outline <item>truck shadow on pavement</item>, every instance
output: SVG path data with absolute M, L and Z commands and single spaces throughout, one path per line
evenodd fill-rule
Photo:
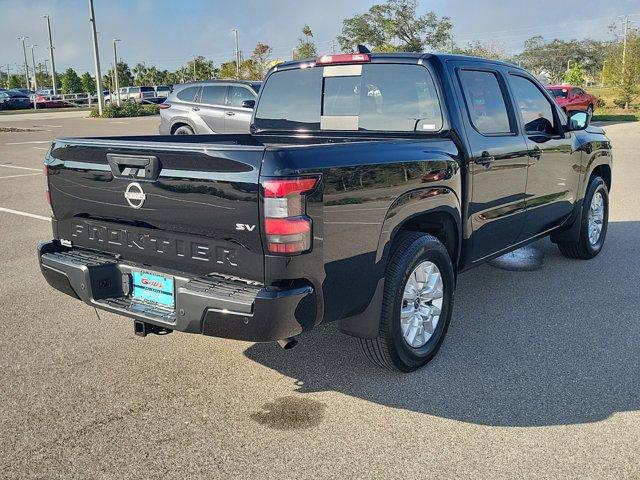
M 300 393 L 334 391 L 383 405 L 470 423 L 501 426 L 540 426 L 585 423 L 604 420 L 616 412 L 640 410 L 640 297 L 637 290 L 640 276 L 640 222 L 610 222 L 607 241 L 601 255 L 590 261 L 564 259 L 549 240 L 534 243 L 545 255 L 543 268 L 535 271 L 521 272 L 507 271 L 484 265 L 461 275 L 456 294 L 456 303 L 448 335 L 438 355 L 428 366 L 410 375 L 388 372 L 370 365 L 360 352 L 356 340 L 340 333 L 335 325 L 323 326 L 303 336 L 295 350 L 284 351 L 271 344 L 254 344 L 245 351 L 247 358 L 292 378 Z

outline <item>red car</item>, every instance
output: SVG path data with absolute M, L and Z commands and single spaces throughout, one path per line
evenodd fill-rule
M 586 92 L 581 88 L 570 85 L 551 85 L 546 87 L 548 90 L 565 112 L 576 110 L 588 111 L 589 115 L 593 115 L 594 108 L 598 98 Z

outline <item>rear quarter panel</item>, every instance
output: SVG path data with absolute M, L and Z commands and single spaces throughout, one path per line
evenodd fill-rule
M 362 312 L 370 302 L 379 280 L 383 277 L 390 243 L 403 221 L 414 215 L 433 208 L 440 200 L 439 193 L 451 200 L 459 213 L 459 203 L 457 195 L 461 187 L 458 150 L 450 139 L 426 139 L 422 140 L 394 140 L 359 142 L 291 148 L 272 148 L 266 150 L 261 176 L 321 175 L 321 184 L 309 199 L 307 212 L 313 221 L 313 249 L 311 253 L 292 258 L 266 255 L 265 260 L 265 280 L 267 284 L 285 279 L 308 279 L 313 283 L 317 294 L 318 314 L 315 323 L 333 321 Z

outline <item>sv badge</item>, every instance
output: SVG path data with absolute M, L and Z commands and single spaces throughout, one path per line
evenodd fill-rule
M 255 229 L 255 225 L 250 225 L 246 224 L 236 223 L 236 230 L 243 231 L 247 231 L 251 232 Z

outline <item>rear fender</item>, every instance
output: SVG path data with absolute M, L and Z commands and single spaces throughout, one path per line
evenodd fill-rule
M 427 187 L 406 192 L 395 200 L 387 212 L 383 225 L 376 255 L 376 263 L 385 267 L 391 253 L 394 241 L 399 233 L 414 220 L 423 217 L 426 221 L 430 214 L 446 215 L 450 217 L 455 227 L 456 244 L 453 253 L 454 270 L 458 260 L 462 235 L 461 230 L 461 221 L 460 204 L 457 196 L 451 189 L 443 187 Z M 378 335 L 384 290 L 384 268 L 381 275 L 370 303 L 362 313 L 340 320 L 339 325 L 341 331 L 349 335 L 364 338 L 374 338 Z

